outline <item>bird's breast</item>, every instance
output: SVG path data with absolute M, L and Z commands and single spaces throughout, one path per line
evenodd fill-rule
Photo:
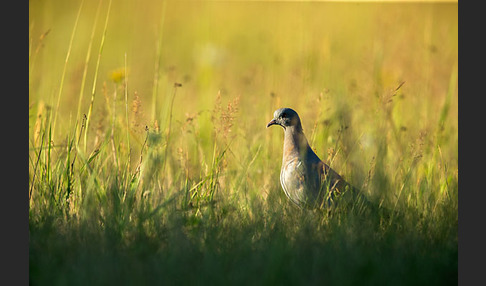
M 306 183 L 306 173 L 302 162 L 298 158 L 285 162 L 282 166 L 280 177 L 281 184 L 284 191 L 288 198 L 292 200 L 296 204 L 300 205 L 306 201 L 305 187 Z

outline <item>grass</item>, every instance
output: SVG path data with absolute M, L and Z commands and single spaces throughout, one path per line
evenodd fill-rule
M 457 284 L 458 189 L 457 52 L 457 3 L 385 3 L 202 2 L 168 1 L 139 5 L 134 1 L 99 2 L 84 0 L 83 4 L 59 1 L 29 3 L 29 275 L 31 285 L 142 284 L 298 285 L 442 285 Z M 365 194 L 390 212 L 356 212 L 352 205 L 330 213 L 324 210 L 302 211 L 291 205 L 281 189 L 279 182 L 283 137 L 282 130 L 265 127 L 276 109 L 285 105 L 299 111 L 306 134 L 317 154 Z M 92 84 L 92 90 L 84 96 L 84 86 Z M 99 46 L 97 56 L 90 55 Z

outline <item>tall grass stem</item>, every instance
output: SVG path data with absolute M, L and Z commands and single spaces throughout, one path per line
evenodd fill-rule
M 87 72 L 90 58 L 91 58 L 91 54 L 93 41 L 96 29 L 99 16 L 100 9 L 102 2 L 102 0 L 100 0 L 98 4 L 92 29 L 90 37 L 90 40 L 88 44 L 87 52 L 85 60 L 83 74 L 81 82 L 80 92 L 79 97 L 77 114 L 76 118 L 80 117 L 82 101 L 84 93 L 84 91 L 86 83 Z
M 87 136 L 89 129 L 89 125 L 91 120 L 91 116 L 95 97 L 96 87 L 97 80 L 101 57 L 103 49 L 106 36 L 107 27 L 109 19 L 111 8 L 112 0 L 110 0 L 106 17 L 102 36 L 98 55 L 94 76 L 92 89 L 91 96 L 91 101 L 89 107 L 86 123 L 86 125 L 84 137 L 84 151 L 86 154 L 87 146 Z
M 157 112 L 156 108 L 157 104 L 158 84 L 160 69 L 160 64 L 163 34 L 163 30 L 164 26 L 166 11 L 167 1 L 164 1 L 163 4 L 161 20 L 160 25 L 159 38 L 156 44 L 156 55 L 154 71 L 154 79 L 152 93 L 152 121 L 155 121 Z
M 55 116 L 54 117 L 52 135 L 54 138 L 55 134 L 55 130 L 57 121 L 57 117 L 59 112 L 59 108 L 61 96 L 63 89 L 66 72 L 72 48 L 73 41 L 75 36 L 79 19 L 84 2 L 84 0 L 82 0 L 82 1 L 79 8 L 71 35 L 68 48 L 61 77 L 61 80 L 58 95 L 56 106 Z

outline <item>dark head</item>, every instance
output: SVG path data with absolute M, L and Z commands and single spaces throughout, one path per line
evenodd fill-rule
M 301 129 L 301 124 L 300 119 L 297 113 L 297 112 L 290 108 L 279 108 L 281 109 L 277 109 L 274 113 L 274 118 L 267 124 L 267 128 L 272 125 L 279 125 L 283 127 L 285 129 L 288 127 L 296 127 Z

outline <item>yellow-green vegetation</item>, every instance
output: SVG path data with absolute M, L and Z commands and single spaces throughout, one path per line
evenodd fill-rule
M 29 1 L 29 272 L 31 285 L 138 285 L 151 284 L 287 285 L 457 285 L 458 167 L 458 3 L 360 3 L 261 1 L 81 1 Z M 279 128 L 265 128 L 275 109 L 288 106 L 299 112 L 308 141 L 317 154 L 380 207 L 380 211 L 358 212 L 345 208 L 329 213 L 325 210 L 299 210 L 285 197 L 279 182 L 283 135 Z

